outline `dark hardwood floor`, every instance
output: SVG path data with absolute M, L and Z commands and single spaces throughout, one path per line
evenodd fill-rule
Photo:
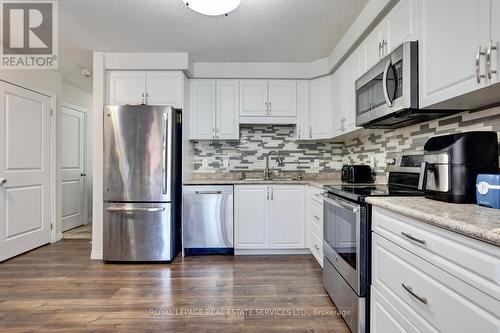
M 91 332 L 331 332 L 340 333 L 349 332 L 322 286 L 321 269 L 312 256 L 276 256 L 226 257 L 218 256 L 177 258 L 173 264 L 154 264 L 141 265 L 107 264 L 89 259 L 90 245 L 88 240 L 63 240 L 52 245 L 48 245 L 7 261 L 0 263 L 0 332 L 76 332 L 80 331 Z

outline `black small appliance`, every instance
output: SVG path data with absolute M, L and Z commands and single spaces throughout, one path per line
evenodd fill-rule
M 342 168 L 341 181 L 347 183 L 369 183 L 375 181 L 373 176 L 371 167 L 367 165 L 344 165 Z
M 476 178 L 479 173 L 498 173 L 498 140 L 496 132 L 474 131 L 434 137 L 428 140 L 424 147 L 425 155 L 421 167 L 419 189 L 423 190 L 427 198 L 453 203 L 476 203 Z

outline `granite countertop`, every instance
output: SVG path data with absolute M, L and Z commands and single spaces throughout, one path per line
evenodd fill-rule
M 343 183 L 339 180 L 316 180 L 318 179 L 310 180 L 306 179 L 298 180 L 282 180 L 278 179 L 272 180 L 247 179 L 243 180 L 227 179 L 222 178 L 220 179 L 191 179 L 184 182 L 184 185 L 232 185 L 271 184 L 283 184 L 308 185 L 317 187 L 321 188 L 325 185 L 339 185 Z
M 473 204 L 453 204 L 429 199 L 422 197 L 369 197 L 365 200 L 370 204 L 381 207 L 408 217 L 470 237 L 499 246 L 500 246 L 500 210 L 483 207 Z

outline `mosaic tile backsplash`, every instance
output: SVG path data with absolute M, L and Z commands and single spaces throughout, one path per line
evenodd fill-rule
M 286 165 L 281 169 L 288 170 L 302 169 L 307 173 L 315 173 L 336 171 L 340 170 L 343 164 L 367 164 L 372 166 L 377 173 L 383 173 L 385 168 L 385 157 L 387 152 L 415 151 L 422 150 L 425 143 L 432 136 L 468 131 L 481 130 L 492 130 L 497 132 L 500 138 L 500 107 L 479 111 L 463 112 L 444 118 L 407 127 L 391 130 L 371 130 L 361 131 L 359 137 L 348 140 L 343 143 L 336 143 L 329 141 L 305 142 L 295 141 L 295 126 L 285 125 L 264 125 L 242 126 L 240 130 L 240 141 L 193 141 L 194 157 L 194 172 L 204 173 L 211 172 L 215 173 L 238 172 L 265 168 L 265 155 L 272 150 L 277 150 L 285 159 Z M 277 165 L 274 158 L 270 163 L 271 168 Z

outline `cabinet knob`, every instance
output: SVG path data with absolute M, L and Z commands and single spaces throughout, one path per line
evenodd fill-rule
M 7 178 L 3 177 L 1 177 L 0 180 L 0 185 L 5 185 L 7 182 Z

